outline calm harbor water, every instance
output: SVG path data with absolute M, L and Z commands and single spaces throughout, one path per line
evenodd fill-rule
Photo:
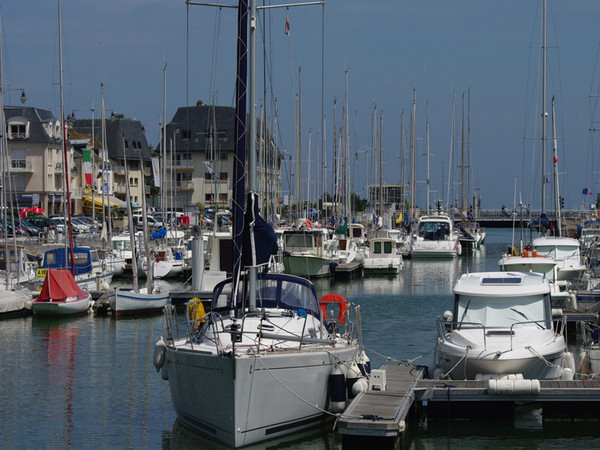
M 108 448 L 196 448 L 219 449 L 223 447 L 179 425 L 171 403 L 168 385 L 155 371 L 151 361 L 154 343 L 166 329 L 162 316 L 122 320 L 100 317 L 87 316 L 71 319 L 43 320 L 33 317 L 0 322 L 1 361 L 0 416 L 0 435 L 3 448 Z M 511 231 L 491 229 L 488 234 L 485 246 L 471 256 L 447 261 L 406 261 L 401 275 L 393 278 L 367 278 L 348 281 L 316 280 L 318 293 L 338 292 L 362 307 L 364 340 L 374 367 L 400 360 L 414 359 L 417 364 L 427 364 L 432 360 L 435 337 L 435 318 L 452 305 L 452 285 L 460 273 L 468 271 L 495 270 L 501 254 L 511 242 Z M 539 409 L 526 408 L 518 411 L 515 421 L 491 423 L 437 421 L 410 425 L 401 443 L 402 448 L 413 449 L 448 448 L 564 448 L 569 447 L 600 448 L 600 428 L 597 423 L 542 423 Z M 328 425 L 274 442 L 269 442 L 254 448 L 317 449 L 341 449 L 341 437 Z

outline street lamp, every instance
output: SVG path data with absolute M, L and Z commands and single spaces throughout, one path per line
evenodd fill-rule
M 24 89 L 21 89 L 21 95 L 20 99 L 22 104 L 25 104 L 27 99 Z

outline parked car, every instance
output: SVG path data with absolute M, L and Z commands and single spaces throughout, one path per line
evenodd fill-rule
M 39 216 L 35 215 L 37 216 L 31 216 L 27 217 L 27 222 L 38 227 L 45 231 L 45 229 L 54 229 L 55 225 L 50 218 L 43 216 Z
M 159 221 L 152 216 L 147 216 L 147 222 L 149 230 L 154 231 L 159 230 L 157 229 L 163 228 L 163 222 Z M 140 213 L 132 216 L 133 223 L 137 231 L 143 231 L 143 217 Z
M 25 218 L 23 219 L 16 219 L 19 224 L 28 236 L 37 236 L 41 233 L 43 232 L 43 228 L 42 228 L 31 223 L 26 219 Z

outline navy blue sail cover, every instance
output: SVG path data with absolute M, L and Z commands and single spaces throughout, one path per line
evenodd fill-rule
M 277 253 L 277 240 L 272 226 L 259 216 L 257 197 L 255 193 L 250 192 L 248 195 L 247 209 L 245 215 L 243 234 L 242 261 L 245 266 L 256 266 L 268 263 L 270 256 Z M 254 223 L 253 228 L 249 225 Z

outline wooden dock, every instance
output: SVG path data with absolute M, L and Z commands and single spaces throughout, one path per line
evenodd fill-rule
M 335 266 L 334 273 L 335 276 L 347 277 L 351 277 L 356 276 L 361 274 L 362 270 L 362 264 L 357 262 L 351 262 L 347 263 L 341 264 Z
M 344 412 L 338 422 L 338 432 L 343 435 L 343 444 L 346 448 L 351 442 L 347 438 L 352 438 L 352 447 L 357 443 L 356 436 L 363 437 L 369 437 L 371 443 L 374 438 L 380 438 L 380 444 L 387 442 L 385 446 L 392 445 L 405 428 L 407 416 L 413 404 L 418 381 L 423 378 L 424 369 L 413 366 L 385 366 L 381 369 L 385 371 L 385 390 L 369 390 L 358 395 Z
M 585 421 L 600 422 L 600 379 L 564 381 L 531 380 L 534 387 L 529 391 L 521 389 L 496 389 L 494 382 L 469 380 L 433 380 L 424 378 L 425 369 L 414 366 L 384 366 L 380 369 L 385 372 L 386 385 L 385 390 L 369 390 L 358 395 L 342 414 L 338 422 L 338 432 L 342 435 L 343 449 L 364 448 L 364 444 L 377 442 L 377 448 L 394 448 L 406 428 L 409 419 L 426 417 L 430 420 L 440 419 L 445 420 L 514 420 L 516 408 L 528 404 L 540 405 L 544 422 L 578 422 Z

